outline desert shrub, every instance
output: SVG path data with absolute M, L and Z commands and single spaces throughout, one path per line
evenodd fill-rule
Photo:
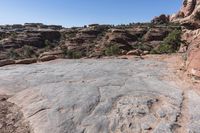
M 154 54 L 159 54 L 168 53 L 172 53 L 176 52 L 179 48 L 182 42 L 181 39 L 181 30 L 178 30 L 176 29 L 174 30 L 170 33 L 169 34 L 164 40 L 162 44 L 157 48 L 152 50 L 151 53 Z
M 73 59 L 80 59 L 82 57 L 82 53 L 80 51 L 68 50 L 67 51 L 66 50 L 64 54 L 67 55 L 68 58 Z
M 119 46 L 118 46 L 114 44 L 115 45 L 112 45 L 106 48 L 105 51 L 105 55 L 108 56 L 119 55 L 120 54 L 120 50 Z
M 25 45 L 22 49 L 22 56 L 26 58 L 30 58 L 34 56 L 35 54 L 35 52 L 33 48 L 34 47 L 28 46 Z
M 19 52 L 17 52 L 13 49 L 9 49 L 7 53 L 7 56 L 11 59 L 17 59 L 21 56 L 17 53 Z
M 142 43 L 138 45 L 138 49 L 139 49 L 143 51 L 151 51 L 152 48 L 148 45 L 144 43 Z
M 45 40 L 44 44 L 45 42 L 45 46 L 49 46 L 50 44 L 49 40 Z
M 45 48 L 48 52 L 48 50 L 54 48 L 55 47 L 53 43 L 48 40 L 45 40 L 44 44 L 45 42 Z
M 11 32 L 11 37 L 13 38 L 17 38 L 17 33 L 13 32 L 12 34 Z

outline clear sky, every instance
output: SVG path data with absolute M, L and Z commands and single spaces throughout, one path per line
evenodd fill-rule
M 181 6 L 182 0 L 1 0 L 0 11 L 0 24 L 22 24 L 26 22 L 39 22 L 47 24 L 57 24 L 62 25 L 66 27 L 77 26 L 81 26 L 93 23 L 108 24 L 124 24 L 132 22 L 146 22 L 151 20 L 155 16 L 157 16 L 163 13 L 167 14 L 171 14 L 177 12 Z

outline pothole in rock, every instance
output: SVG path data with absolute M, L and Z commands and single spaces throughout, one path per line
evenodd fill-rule
M 142 96 L 138 97 L 130 96 L 125 96 L 117 100 L 112 110 L 109 114 L 108 117 L 110 122 L 109 127 L 111 132 L 114 133 L 147 133 L 151 132 L 155 133 L 168 132 L 174 132 L 174 130 L 178 127 L 177 122 L 177 120 L 180 114 L 180 108 L 175 106 L 174 104 L 171 104 L 169 100 L 164 97 L 154 98 L 156 97 Z
M 7 101 L 7 100 L 9 97 L 5 95 L 0 95 L 0 133 L 30 133 L 31 131 L 29 127 L 29 124 L 26 122 L 25 121 L 23 117 L 23 114 L 16 105 Z

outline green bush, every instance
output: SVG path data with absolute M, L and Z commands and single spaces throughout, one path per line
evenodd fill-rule
M 173 53 L 177 51 L 179 49 L 182 42 L 181 39 L 181 30 L 176 30 L 178 29 L 174 30 L 170 33 L 169 34 L 164 40 L 162 44 L 157 48 L 152 50 L 151 53 L 154 54 L 158 54 L 169 53 Z
M 50 49 L 54 48 L 54 47 L 53 43 L 48 40 L 45 40 L 44 44 L 45 42 L 45 47 L 47 51 Z
M 79 51 L 67 50 L 67 52 L 66 50 L 64 54 L 67 55 L 68 58 L 73 59 L 80 59 L 82 57 L 82 53 Z
M 152 48 L 148 45 L 144 43 L 142 43 L 138 45 L 138 49 L 139 49 L 143 51 L 151 51 Z
M 28 46 L 25 45 L 22 49 L 22 56 L 26 58 L 30 58 L 34 56 L 35 54 L 35 52 L 33 48 L 34 47 Z
M 13 49 L 10 49 L 7 54 L 7 56 L 11 59 L 17 59 L 21 56 Z
M 120 54 L 120 50 L 119 46 L 115 45 L 112 45 L 108 47 L 105 49 L 105 55 L 108 56 L 119 55 Z

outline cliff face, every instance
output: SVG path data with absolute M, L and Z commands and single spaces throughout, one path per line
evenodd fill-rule
M 171 16 L 171 21 L 175 22 L 179 22 L 183 27 L 184 34 L 183 35 L 183 39 L 186 40 L 189 45 L 187 55 L 186 66 L 188 73 L 197 78 L 199 78 L 200 76 L 200 0 L 184 0 L 183 5 L 180 11 L 176 14 Z
M 191 29 L 200 28 L 200 0 L 184 0 L 183 3 L 182 7 L 178 13 L 171 16 L 171 21 L 175 22 L 179 22 L 186 27 Z

